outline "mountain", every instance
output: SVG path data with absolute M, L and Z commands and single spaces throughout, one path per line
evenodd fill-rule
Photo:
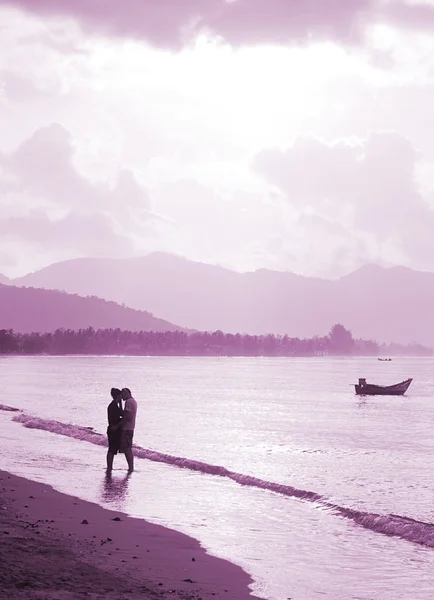
M 7 277 L 0 273 L 0 284 L 2 284 L 6 285 L 10 283 L 10 281 Z
M 180 328 L 166 321 L 155 318 L 149 313 L 128 308 L 121 305 L 94 297 L 86 298 L 57 291 L 11 286 L 0 284 L 0 329 L 12 329 L 22 333 L 35 331 L 44 332 L 50 332 L 60 328 L 69 329 L 77 329 L 91 327 L 96 328 L 118 328 L 131 331 L 148 330 L 158 331 L 179 330 Z
M 327 334 L 334 323 L 342 323 L 357 337 L 387 342 L 410 343 L 414 341 L 434 347 L 434 321 L 431 316 L 434 299 L 434 274 L 416 271 L 402 267 L 385 268 L 373 265 L 367 265 L 337 280 L 328 280 L 263 269 L 247 273 L 238 273 L 216 266 L 196 262 L 163 253 L 155 253 L 141 258 L 121 259 L 77 259 L 54 264 L 10 283 L 57 289 L 114 300 L 136 309 L 148 310 L 162 318 L 188 328 L 257 334 L 273 333 L 287 334 L 294 337 L 308 337 Z
M 252 273 L 238 273 L 216 266 L 195 262 L 165 253 L 155 253 L 144 257 L 128 259 L 77 259 L 55 264 L 12 282 L 24 285 L 63 290 L 84 295 L 94 295 L 119 302 L 137 309 L 149 310 L 160 317 L 187 327 L 202 330 L 222 330 L 226 332 L 262 333 L 286 331 L 294 331 L 294 335 L 304 335 L 304 328 L 291 319 L 281 292 L 290 284 L 292 309 L 297 313 L 307 308 L 304 287 L 300 288 L 299 281 L 303 281 L 308 288 L 311 284 L 310 280 L 291 274 L 263 270 Z M 322 319 L 311 318 L 311 329 L 305 335 L 313 335 L 322 329 Z M 326 286 L 331 282 L 318 280 L 318 284 Z

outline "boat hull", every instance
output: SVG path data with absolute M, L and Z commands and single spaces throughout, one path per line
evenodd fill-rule
M 395 395 L 397 396 L 405 394 L 411 383 L 413 379 L 409 379 L 394 385 L 388 386 L 380 386 L 372 384 L 365 383 L 364 385 L 355 384 L 355 390 L 357 395 L 381 395 L 386 396 L 391 395 Z

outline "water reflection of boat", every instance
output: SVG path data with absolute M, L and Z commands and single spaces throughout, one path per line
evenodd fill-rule
M 412 381 L 412 377 L 406 380 L 396 384 L 388 386 L 381 386 L 367 383 L 365 378 L 360 378 L 358 384 L 355 384 L 355 390 L 357 395 L 402 395 L 407 391 Z

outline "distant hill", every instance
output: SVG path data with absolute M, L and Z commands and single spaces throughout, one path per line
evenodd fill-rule
M 57 263 L 12 282 L 21 284 L 64 290 L 85 295 L 93 295 L 123 303 L 133 308 L 148 310 L 162 318 L 188 328 L 257 334 L 273 333 L 301 337 L 309 337 L 326 334 L 334 323 L 342 323 L 357 337 L 385 342 L 409 343 L 413 341 L 434 347 L 434 321 L 431 317 L 434 304 L 434 274 L 415 271 L 402 267 L 384 268 L 373 265 L 367 265 L 336 281 L 262 269 L 255 272 L 239 273 L 216 266 L 195 262 L 167 254 L 157 253 L 139 258 L 113 260 L 105 259 L 80 259 Z
M 0 329 L 12 329 L 18 332 L 25 333 L 34 331 L 49 332 L 62 328 L 67 329 L 77 329 L 91 327 L 96 328 L 118 328 L 131 331 L 149 330 L 158 331 L 173 331 L 181 329 L 171 323 L 154 317 L 149 313 L 132 309 L 94 297 L 86 298 L 57 291 L 12 286 L 0 284 Z
M 6 285 L 10 283 L 10 281 L 7 277 L 0 273 L 0 284 L 2 284 Z

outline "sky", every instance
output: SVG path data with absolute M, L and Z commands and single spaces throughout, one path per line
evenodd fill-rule
M 0 0 L 0 272 L 13 278 L 58 261 L 79 257 L 130 257 L 160 250 L 241 271 L 263 268 L 292 271 L 303 275 L 336 278 L 368 263 L 405 266 L 434 272 L 434 0 L 123 0 Z

